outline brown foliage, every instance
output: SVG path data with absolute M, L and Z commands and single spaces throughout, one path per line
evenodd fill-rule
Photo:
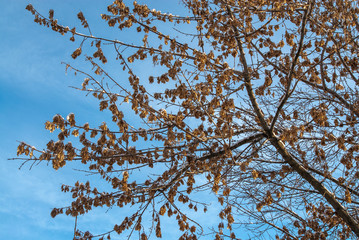
M 184 205 L 195 212 L 201 208 L 207 209 L 206 199 L 196 200 L 196 192 L 214 192 L 222 206 L 218 228 L 212 232 L 215 239 L 236 239 L 235 234 L 245 229 L 253 238 L 262 236 L 280 239 L 343 239 L 359 237 L 358 213 L 359 201 L 358 183 L 359 167 L 357 118 L 359 114 L 358 87 L 358 59 L 359 9 L 356 1 L 328 0 L 324 1 L 264 0 L 239 1 L 227 0 L 182 0 L 182 7 L 190 11 L 190 17 L 165 14 L 135 2 L 117 0 L 107 7 L 108 12 L 100 17 L 117 30 L 135 29 L 142 42 L 134 44 L 83 33 L 76 29 L 63 26 L 54 19 L 52 9 L 48 18 L 41 15 L 30 4 L 26 7 L 35 17 L 35 22 L 50 27 L 57 32 L 70 35 L 70 40 L 81 39 L 81 44 L 72 55 L 73 59 L 79 57 L 85 44 L 89 43 L 95 51 L 85 59 L 93 66 L 93 72 L 85 72 L 68 65 L 66 67 L 86 77 L 80 90 L 90 93 L 99 100 L 100 111 L 111 111 L 113 123 L 92 127 L 78 123 L 72 113 L 66 119 L 57 115 L 45 124 L 49 131 L 59 131 L 58 140 L 48 142 L 46 150 L 42 151 L 22 142 L 18 148 L 18 155 L 24 154 L 34 161 L 49 161 L 56 170 L 75 160 L 80 161 L 88 171 L 101 175 L 112 186 L 113 192 L 100 192 L 89 184 L 77 183 L 73 186 L 63 186 L 62 191 L 71 192 L 74 200 L 71 206 L 53 209 L 52 217 L 62 213 L 73 216 L 84 214 L 94 207 L 132 205 L 137 207 L 133 215 L 125 217 L 112 231 L 121 234 L 139 231 L 139 239 L 148 239 L 150 230 L 142 224 L 142 218 L 147 214 L 152 217 L 154 234 L 161 238 L 163 226 L 161 221 L 165 216 L 176 218 L 179 230 L 184 232 L 181 239 L 195 239 L 202 234 L 200 224 L 189 218 Z M 118 79 L 104 69 L 107 61 L 120 64 L 129 81 Z M 132 69 L 135 65 L 150 62 L 158 71 L 149 72 L 146 78 Z M 160 31 L 166 24 L 180 30 L 174 34 Z M 90 25 L 82 12 L 77 15 L 86 31 Z M 71 136 L 79 138 L 79 143 L 74 146 L 65 140 Z M 105 52 L 111 50 L 109 46 L 113 47 L 116 59 L 105 57 Z M 76 237 L 89 238 L 90 234 L 76 231 Z M 132 107 L 132 113 L 123 110 L 124 102 Z

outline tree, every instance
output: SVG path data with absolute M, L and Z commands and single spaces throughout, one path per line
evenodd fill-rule
M 56 208 L 51 212 L 52 217 L 64 213 L 74 217 L 84 214 L 97 206 L 134 206 L 136 210 L 107 233 L 98 235 L 103 238 L 114 232 L 133 236 L 137 230 L 140 239 L 148 239 L 153 228 L 157 237 L 161 237 L 161 222 L 163 214 L 177 219 L 179 230 L 184 232 L 181 239 L 197 239 L 201 234 L 200 225 L 188 216 L 188 211 L 201 211 L 207 208 L 206 198 L 199 202 L 195 195 L 202 192 L 213 192 L 222 206 L 219 215 L 222 220 L 212 232 L 215 239 L 237 239 L 235 234 L 244 229 L 254 238 L 299 239 L 346 239 L 359 237 L 358 211 L 359 203 L 358 180 L 359 176 L 358 133 L 359 102 L 358 98 L 359 10 L 357 1 L 328 0 L 324 1 L 302 0 L 253 0 L 249 1 L 219 0 L 182 0 L 180 6 L 189 11 L 189 16 L 182 16 L 151 10 L 147 5 L 134 2 L 115 0 L 100 17 L 118 31 L 137 30 L 139 41 L 128 42 L 96 36 L 95 32 L 83 33 L 79 30 L 61 25 L 51 9 L 48 17 L 43 16 L 30 5 L 26 7 L 35 17 L 36 22 L 64 35 L 70 35 L 70 41 L 81 40 L 81 45 L 71 54 L 74 59 L 81 55 L 84 45 L 90 44 L 90 55 L 85 58 L 93 68 L 92 72 L 83 71 L 68 64 L 67 68 L 85 76 L 81 90 L 91 94 L 99 100 L 100 111 L 107 110 L 112 114 L 112 122 L 95 127 L 75 121 L 75 114 L 69 114 L 66 119 L 59 115 L 46 122 L 46 130 L 59 132 L 56 140 L 51 140 L 43 151 L 22 142 L 18 148 L 18 155 L 25 154 L 21 159 L 51 162 L 54 169 L 58 169 L 72 161 L 79 161 L 89 172 L 102 175 L 113 191 L 100 192 L 88 182 L 62 187 L 62 192 L 72 192 L 73 202 L 71 206 Z M 128 74 L 128 81 L 117 78 L 106 70 L 107 60 L 121 65 L 124 74 Z M 155 70 L 145 77 L 133 70 L 134 66 L 152 62 Z M 89 233 L 75 230 L 74 239 L 88 239 L 94 237 Z M 89 24 L 81 11 L 78 16 L 85 30 L 89 30 Z M 152 219 L 153 225 L 148 227 L 143 220 L 146 216 Z M 133 111 L 124 111 L 122 103 L 128 103 Z M 80 139 L 75 146 L 67 140 L 74 137 Z M 175 32 L 167 32 L 168 26 L 174 27 Z

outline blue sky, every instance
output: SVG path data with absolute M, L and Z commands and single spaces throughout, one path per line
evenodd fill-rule
M 107 34 L 105 24 L 100 18 L 100 14 L 106 12 L 106 6 L 112 1 L 98 1 L 78 0 L 74 1 L 34 0 L 30 2 L 22 0 L 0 0 L 0 29 L 1 35 L 0 42 L 1 48 L 0 57 L 0 131 L 3 136 L 0 140 L 0 172 L 1 176 L 0 187 L 0 239 L 45 239 L 72 239 L 73 233 L 74 219 L 61 215 L 52 220 L 50 213 L 53 207 L 65 206 L 71 199 L 70 195 L 63 194 L 60 190 L 61 184 L 72 184 L 77 180 L 86 178 L 83 174 L 73 171 L 71 167 L 65 167 L 59 171 L 55 171 L 44 163 L 29 170 L 30 164 L 25 165 L 21 170 L 18 169 L 21 162 L 7 160 L 16 156 L 17 141 L 23 141 L 41 148 L 52 138 L 56 137 L 44 129 L 44 122 L 51 119 L 56 114 L 66 115 L 71 112 L 76 113 L 76 118 L 85 122 L 89 115 L 94 122 L 102 122 L 105 114 L 99 114 L 97 102 L 68 86 L 80 86 L 82 78 L 76 77 L 70 73 L 65 75 L 65 66 L 60 62 L 73 62 L 70 55 L 79 45 L 78 41 L 74 43 L 68 40 L 69 36 L 62 36 L 33 22 L 33 16 L 24 8 L 29 2 L 41 13 L 47 15 L 49 9 L 55 9 L 55 18 L 59 18 L 65 25 L 80 25 L 76 15 L 81 9 L 85 14 L 95 35 Z M 114 223 L 118 223 L 116 216 L 118 210 L 108 213 L 100 209 L 79 220 L 79 225 L 88 227 L 98 231 L 111 229 Z M 149 7 L 167 10 L 166 7 L 174 7 L 167 1 L 157 0 Z M 165 236 L 173 236 L 172 224 L 163 230 Z M 121 36 L 121 40 L 134 38 L 130 35 Z M 76 60 L 76 66 L 82 67 L 84 63 Z M 179 1 L 173 1 L 174 5 Z
M 23 141 L 42 147 L 51 136 L 44 128 L 44 122 L 59 113 L 65 115 L 72 111 L 84 115 L 97 112 L 97 106 L 91 103 L 90 99 L 79 95 L 78 92 L 67 86 L 79 84 L 78 80 L 71 75 L 65 75 L 63 61 L 70 61 L 70 55 L 76 45 L 58 34 L 38 25 L 33 22 L 33 17 L 24 7 L 30 2 L 20 0 L 12 1 L 0 0 L 1 9 L 0 30 L 1 34 L 0 43 L 2 47 L 0 54 L 0 129 L 2 136 L 0 146 L 0 172 L 1 176 L 0 187 L 2 193 L 0 197 L 0 239 L 72 239 L 74 220 L 63 215 L 53 220 L 50 216 L 51 209 L 56 206 L 63 206 L 70 198 L 60 192 L 60 186 L 64 183 L 72 184 L 76 178 L 82 178 L 69 169 L 57 172 L 44 164 L 34 167 L 29 171 L 29 165 L 25 165 L 22 170 L 18 170 L 20 162 L 6 160 L 16 156 L 17 141 Z M 95 2 L 87 7 L 85 1 L 44 1 L 37 0 L 31 2 L 39 11 L 46 14 L 50 8 L 54 8 L 58 16 L 70 21 L 76 20 L 76 12 L 85 7 L 86 11 L 98 12 L 104 5 L 100 6 Z

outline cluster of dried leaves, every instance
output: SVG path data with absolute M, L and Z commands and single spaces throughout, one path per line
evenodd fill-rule
M 70 34 L 70 40 L 81 39 L 81 44 L 71 56 L 75 59 L 81 55 L 83 44 L 90 41 L 95 50 L 86 60 L 93 66 L 93 73 L 66 66 L 85 76 L 81 91 L 92 93 L 99 101 L 100 110 L 110 110 L 113 123 L 94 127 L 76 122 L 73 113 L 65 119 L 58 115 L 46 123 L 46 130 L 59 132 L 58 140 L 50 141 L 43 152 L 23 142 L 18 148 L 18 155 L 25 154 L 24 159 L 35 161 L 50 161 L 56 170 L 77 159 L 92 173 L 100 174 L 113 189 L 109 192 L 100 192 L 88 182 L 63 187 L 62 192 L 71 192 L 74 200 L 71 206 L 53 209 L 52 216 L 64 213 L 75 217 L 83 214 L 98 206 L 136 206 L 134 214 L 127 216 L 109 232 L 96 236 L 103 239 L 114 232 L 134 237 L 137 231 L 139 239 L 147 239 L 153 234 L 160 238 L 163 214 L 177 219 L 179 230 L 184 232 L 179 239 L 196 239 L 203 234 L 199 224 L 188 216 L 188 211 L 207 210 L 205 199 L 197 202 L 196 197 L 202 192 L 214 192 L 222 208 L 219 212 L 220 221 L 213 231 L 214 239 L 238 239 L 235 235 L 244 230 L 253 238 L 300 239 L 345 239 L 359 237 L 358 212 L 359 203 L 358 180 L 359 176 L 358 133 L 359 101 L 358 96 L 359 10 L 357 1 L 341 0 L 242 0 L 182 0 L 181 6 L 189 11 L 190 17 L 166 14 L 140 3 L 117 0 L 107 7 L 108 13 L 101 18 L 118 31 L 135 28 L 142 42 L 138 44 L 124 42 L 84 33 L 59 24 L 51 9 L 49 17 L 44 17 L 30 5 L 26 7 L 35 17 L 36 22 L 62 34 Z M 104 52 L 111 50 L 112 45 L 117 62 L 128 75 L 128 81 L 115 78 L 105 70 L 106 57 Z M 151 62 L 158 75 L 151 71 L 146 79 L 131 68 L 142 62 Z M 90 233 L 77 230 L 74 239 L 94 239 Z M 90 26 L 82 12 L 77 15 L 85 29 Z M 72 135 L 80 140 L 74 147 L 67 139 Z M 146 215 L 152 219 L 152 227 L 142 222 Z M 122 103 L 128 103 L 133 110 L 124 112 Z M 167 33 L 168 25 L 180 30 Z

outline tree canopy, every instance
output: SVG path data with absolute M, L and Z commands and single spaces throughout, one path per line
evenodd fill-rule
M 136 1 L 115 0 L 100 17 L 109 25 L 108 31 L 120 32 L 117 40 L 98 35 L 81 11 L 77 14 L 82 27 L 68 27 L 55 18 L 53 9 L 45 16 L 30 5 L 25 8 L 35 16 L 35 22 L 68 37 L 79 45 L 72 55 L 73 59 L 85 59 L 93 70 L 87 71 L 76 68 L 74 64 L 67 64 L 66 68 L 84 77 L 80 90 L 98 99 L 100 111 L 109 111 L 112 117 L 99 126 L 79 122 L 72 113 L 65 117 L 58 115 L 44 124 L 47 130 L 58 133 L 56 139 L 49 141 L 44 150 L 21 142 L 17 152 L 24 160 L 51 162 L 54 169 L 59 169 L 73 161 L 80 163 L 87 172 L 100 175 L 108 184 L 105 191 L 89 182 L 62 186 L 62 192 L 72 192 L 72 205 L 54 208 L 50 215 L 66 214 L 76 218 L 99 206 L 120 207 L 132 206 L 133 212 L 122 219 L 106 233 L 91 233 L 83 229 L 75 229 L 74 239 L 110 238 L 116 234 L 133 239 L 161 238 L 164 218 L 176 218 L 179 232 L 183 232 L 180 239 L 197 239 L 208 232 L 213 239 L 239 239 L 242 231 L 253 239 L 353 239 L 359 237 L 358 211 L 359 203 L 359 138 L 358 133 L 359 101 L 358 97 L 359 9 L 357 1 L 339 0 L 241 0 L 182 0 L 178 5 L 187 15 L 163 12 Z M 204 196 L 212 194 L 222 208 L 218 210 L 220 221 L 209 231 L 201 228 L 201 223 L 190 217 L 192 212 L 205 211 L 211 207 Z M 136 32 L 137 38 L 130 41 L 122 35 L 129 31 Z M 151 71 L 143 73 L 139 67 L 151 64 Z

